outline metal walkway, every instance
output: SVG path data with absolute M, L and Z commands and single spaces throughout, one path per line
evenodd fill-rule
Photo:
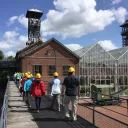
M 39 113 L 36 112 L 35 107 L 35 101 L 33 97 L 31 100 L 31 109 L 28 109 L 25 103 L 20 96 L 19 90 L 18 89 L 14 83 L 14 82 L 11 81 L 10 83 L 9 90 L 9 96 L 8 111 L 7 128 L 60 128 L 58 127 L 65 128 L 97 128 L 90 123 L 82 118 L 78 116 L 78 120 L 74 122 L 70 121 L 66 121 L 65 118 L 63 108 L 63 106 L 61 106 L 61 110 L 60 112 L 53 110 L 55 111 L 49 110 L 45 110 L 46 107 L 50 104 L 51 100 L 48 96 L 43 96 L 42 98 L 41 109 Z

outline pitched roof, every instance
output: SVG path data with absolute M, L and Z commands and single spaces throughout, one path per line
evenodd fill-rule
M 22 54 L 25 54 L 25 56 L 27 52 L 38 45 L 43 43 L 44 42 L 40 41 L 36 43 L 34 43 L 32 44 L 27 46 L 24 48 L 18 51 L 17 50 L 16 57 L 14 58 L 16 58 Z
M 41 12 L 41 11 L 34 8 L 35 9 L 28 9 L 26 15 L 27 19 L 28 18 L 40 19 L 43 14 L 43 12 Z
M 41 13 L 43 12 L 37 9 L 33 8 L 34 9 L 28 9 L 28 11 L 37 12 Z
M 115 59 L 119 59 L 123 54 L 126 54 L 124 53 L 128 50 L 128 46 L 125 47 L 116 49 L 109 51 L 108 51 Z
M 54 38 L 52 38 L 50 39 L 45 42 L 39 43 L 35 43 L 35 46 L 33 43 L 32 46 L 30 44 L 31 47 L 26 48 L 28 49 L 24 49 L 17 53 L 18 54 L 20 54 L 17 56 L 21 57 L 28 56 L 26 55 L 31 55 L 32 53 L 37 51 L 43 47 L 47 45 L 52 41 L 54 41 L 60 45 L 69 52 L 73 55 L 78 58 L 81 58 L 79 56 L 65 46 L 57 40 Z
M 88 46 L 82 48 L 74 51 L 74 53 L 78 55 L 80 57 L 91 48 L 98 43 L 94 43 L 96 44 L 92 44 Z
M 125 47 L 116 49 L 108 51 L 107 52 L 112 56 L 114 57 L 112 58 L 118 59 L 124 54 L 126 54 L 124 53 L 128 51 L 128 46 Z M 98 43 L 96 43 L 91 45 L 90 45 L 86 47 L 84 47 L 75 51 L 74 52 L 80 57 L 86 52 L 90 49 Z M 101 47 L 102 47 L 102 46 L 101 45 Z
M 127 20 L 121 25 L 119 26 L 122 27 L 128 26 L 128 20 Z
M 69 52 L 75 56 L 75 57 L 80 58 L 76 53 L 72 51 L 60 42 L 54 38 L 50 39 L 53 40 L 57 42 L 59 44 Z

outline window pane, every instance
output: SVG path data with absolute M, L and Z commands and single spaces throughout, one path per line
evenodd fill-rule
M 42 74 L 42 65 L 34 65 L 34 67 L 33 74 L 36 75 L 38 73 Z
M 61 75 L 66 76 L 68 75 L 68 69 L 71 67 L 68 65 L 64 65 L 63 68 L 63 74 Z
M 55 71 L 55 65 L 49 65 L 48 68 L 48 74 L 49 76 L 53 76 L 53 74 Z

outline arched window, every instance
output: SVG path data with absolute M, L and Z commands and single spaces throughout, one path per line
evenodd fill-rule
M 95 76 L 91 76 L 91 84 L 95 84 Z
M 121 75 L 119 78 L 119 85 L 123 85 L 123 77 Z
M 114 76 L 112 76 L 111 79 L 111 83 L 114 83 Z
M 100 76 L 97 76 L 96 79 L 96 84 L 100 84 Z
M 106 79 L 106 84 L 110 85 L 111 81 L 110 83 L 110 76 L 107 76 Z
M 124 76 L 124 85 L 128 85 L 128 81 L 127 76 Z

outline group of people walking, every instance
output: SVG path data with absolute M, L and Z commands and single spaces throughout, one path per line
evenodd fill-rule
M 26 104 L 27 102 L 28 107 L 31 107 L 30 100 L 31 98 L 29 97 L 33 96 L 35 99 L 36 109 L 38 113 L 40 109 L 41 100 L 41 96 L 45 95 L 46 93 L 45 85 L 43 81 L 42 82 L 40 73 L 37 73 L 35 78 L 34 79 L 33 75 L 28 72 L 24 74 L 26 75 L 22 78 L 21 83 L 20 90 L 22 97 L 23 95 L 23 100 L 27 99 L 26 100 Z
M 72 120 L 73 121 L 77 120 L 76 112 L 77 110 L 77 102 L 78 98 L 80 95 L 79 80 L 75 75 L 75 69 L 72 67 L 70 67 L 68 71 L 68 76 L 65 77 L 63 83 L 59 78 L 59 74 L 56 72 L 54 72 L 53 76 L 55 77 L 53 78 L 51 84 L 52 82 L 51 93 L 52 99 L 51 104 L 46 108 L 49 109 L 53 109 L 53 108 L 56 102 L 57 110 L 60 111 L 60 96 L 63 95 L 64 95 L 64 107 L 65 115 L 68 120 Z M 25 96 L 26 100 L 28 107 L 31 107 L 30 102 L 30 96 L 32 96 L 35 98 L 35 102 L 37 111 L 38 113 L 40 109 L 41 99 L 41 97 L 44 95 L 46 95 L 46 91 L 44 82 L 41 80 L 41 76 L 38 72 L 35 77 L 34 79 L 32 75 L 32 73 L 31 75 L 29 72 L 25 73 L 23 78 L 21 79 L 20 84 L 21 82 L 20 91 L 23 97 L 23 101 Z M 70 101 L 72 105 L 71 116 L 69 113 L 69 105 Z

